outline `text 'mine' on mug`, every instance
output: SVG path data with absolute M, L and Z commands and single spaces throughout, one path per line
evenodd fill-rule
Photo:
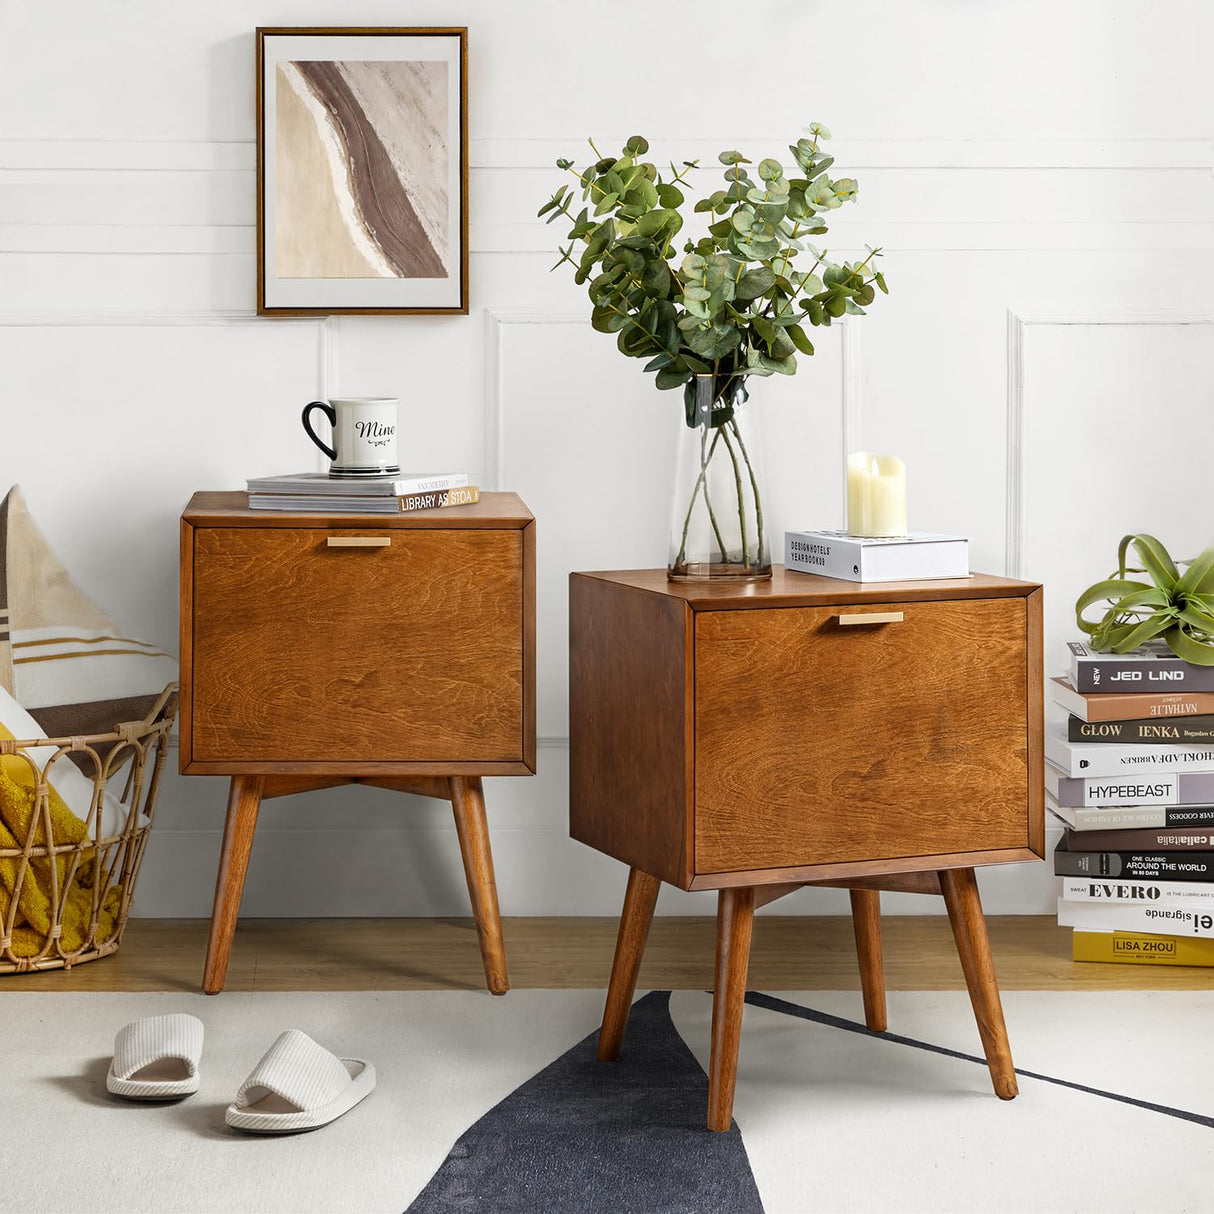
M 400 470 L 397 441 L 398 398 L 335 398 L 327 402 L 314 400 L 303 409 L 302 424 L 309 437 L 331 460 L 330 476 L 351 478 L 398 474 Z M 332 427 L 333 445 L 326 444 L 313 430 L 310 418 L 312 410 L 319 410 L 326 415 Z

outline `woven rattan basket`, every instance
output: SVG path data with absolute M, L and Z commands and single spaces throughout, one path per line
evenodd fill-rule
M 119 724 L 111 733 L 65 738 L 0 741 L 0 764 L 6 781 L 0 791 L 17 804 L 20 814 L 10 812 L 0 834 L 0 974 L 67 968 L 108 955 L 118 948 L 126 924 L 137 875 L 152 822 L 177 700 L 177 684 L 168 686 L 144 720 Z M 82 831 L 82 816 L 65 814 L 54 784 L 68 778 L 63 765 L 72 765 L 93 786 L 89 814 Z

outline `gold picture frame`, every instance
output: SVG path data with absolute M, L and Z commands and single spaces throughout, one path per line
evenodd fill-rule
M 257 222 L 257 312 L 262 315 L 405 314 L 467 314 L 468 306 L 467 28 L 461 27 L 263 27 L 256 30 Z

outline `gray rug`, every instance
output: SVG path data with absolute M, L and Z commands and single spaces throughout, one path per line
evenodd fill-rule
M 211 1000 L 192 994 L 5 994 L 0 982 L 0 1117 L 6 1129 L 0 1211 L 257 1211 L 499 1211 L 505 1214 L 803 1211 L 1210 1211 L 1214 1156 L 1214 993 L 1006 993 L 1004 1001 L 1022 1088 L 1018 1100 L 1002 1103 L 991 1091 L 967 997 L 961 992 L 890 994 L 890 1034 L 867 1033 L 855 992 L 751 993 L 745 1015 L 733 1131 L 711 1136 L 703 1127 L 711 1000 L 699 990 L 646 996 L 635 1006 L 620 1062 L 599 1065 L 593 1055 L 602 991 L 514 991 L 502 1000 L 477 992 L 226 994 Z M 223 1110 L 257 1058 L 283 1027 L 300 1027 L 340 1054 L 367 1057 L 378 1067 L 379 1087 L 356 1111 L 316 1133 L 273 1139 L 239 1136 L 223 1124 Z M 200 1093 L 176 1106 L 120 1104 L 105 1094 L 104 1078 L 114 1032 L 132 1018 L 174 1010 L 199 1014 L 207 1029 Z
M 691 1210 L 714 1214 L 761 1214 L 763 1209 L 736 1122 L 728 1133 L 708 1134 L 704 1129 L 708 1085 L 705 1073 L 675 1029 L 669 1014 L 669 992 L 652 992 L 634 1005 L 629 1018 L 627 1051 L 618 1063 L 604 1064 L 596 1061 L 597 1029 L 476 1122 L 457 1142 L 438 1172 L 409 1209 L 408 1214 L 451 1214 L 456 1211 L 552 1211 L 575 1209 L 581 1214 L 618 1214 L 628 1211 L 674 1214 Z

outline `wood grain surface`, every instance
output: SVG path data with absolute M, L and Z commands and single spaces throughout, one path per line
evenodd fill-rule
M 190 756 L 198 764 L 244 763 L 520 761 L 524 753 L 523 542 L 520 530 L 392 528 L 389 548 L 328 548 L 326 538 L 350 532 L 331 528 L 271 529 L 199 527 L 194 532 Z M 380 529 L 365 519 L 359 532 L 374 534 Z
M 941 887 L 994 1089 L 1000 1099 L 1011 1100 L 1019 1093 L 987 930 L 974 873 L 969 868 L 940 872 Z
M 1028 847 L 1029 807 L 1026 725 L 1026 623 L 1023 597 L 914 603 L 895 599 L 872 603 L 872 611 L 903 610 L 903 622 L 841 629 L 833 607 L 704 612 L 695 615 L 696 678 L 695 865 L 697 874 Z
M 863 881 L 871 880 L 874 888 L 894 888 L 885 884 L 887 877 L 910 874 L 916 876 L 948 867 L 976 867 L 1019 862 L 1040 862 L 1040 856 L 1028 847 L 1018 847 L 920 856 L 895 857 L 872 860 L 858 860 L 836 863 L 753 869 L 695 875 L 690 884 L 690 890 L 705 891 L 744 885 L 782 884 L 835 884 L 850 888 L 864 888 Z
M 713 991 L 714 995 L 712 1011 L 707 1125 L 709 1130 L 726 1133 L 731 1127 L 735 1084 L 755 908 L 754 888 L 724 889 L 719 893 Z
M 503 995 L 510 989 L 482 782 L 479 777 L 453 777 L 450 781 L 450 794 L 468 890 L 475 920 L 487 987 L 493 995 Z
M 783 565 L 774 565 L 771 580 L 753 583 L 707 582 L 669 582 L 663 569 L 585 572 L 577 576 L 635 588 L 685 601 L 696 611 L 739 610 L 831 604 L 845 605 L 892 602 L 896 605 L 905 602 L 1007 597 L 1024 597 L 1037 588 L 1037 584 L 979 573 L 963 579 L 939 579 L 897 582 L 857 583 L 787 570 Z
M 1026 599 L 1027 699 L 1029 818 L 1029 846 L 1040 856 L 1045 857 L 1045 769 L 1044 746 L 1044 671 L 1045 665 L 1043 627 L 1043 590 L 1039 587 Z
M 224 987 L 259 811 L 262 794 L 262 778 L 253 776 L 234 776 L 230 782 L 228 802 L 202 984 L 202 989 L 208 994 L 216 994 Z
M 854 889 L 849 891 L 866 1027 L 875 1032 L 887 1031 L 887 1022 L 881 928 L 880 893 L 874 890 Z
M 633 867 L 630 871 L 619 926 L 603 1018 L 596 1054 L 600 1061 L 613 1061 L 618 1058 L 624 1038 L 626 1026 L 660 888 L 660 881 Z
M 375 919 L 244 919 L 238 924 L 226 985 L 229 991 L 355 990 L 485 990 L 475 924 L 467 917 Z M 1002 990 L 1214 990 L 1214 970 L 1208 968 L 1072 962 L 1070 931 L 1058 926 L 1053 916 L 989 916 L 988 932 Z M 0 991 L 195 991 L 209 931 L 208 919 L 130 919 L 119 950 L 108 958 L 68 970 L 0 976 Z M 747 985 L 760 991 L 859 990 L 852 920 L 843 913 L 831 916 L 757 915 L 755 921 Z M 617 941 L 618 917 L 504 918 L 503 927 L 514 989 L 604 989 Z M 882 916 L 886 990 L 966 990 L 948 920 L 944 915 Z M 638 979 L 638 989 L 709 989 L 712 983 L 716 919 L 707 915 L 654 917 Z
M 664 881 L 686 888 L 691 873 L 690 832 L 691 770 L 691 659 L 688 630 L 691 617 L 683 602 L 573 574 L 570 580 L 570 832 L 572 837 Z

